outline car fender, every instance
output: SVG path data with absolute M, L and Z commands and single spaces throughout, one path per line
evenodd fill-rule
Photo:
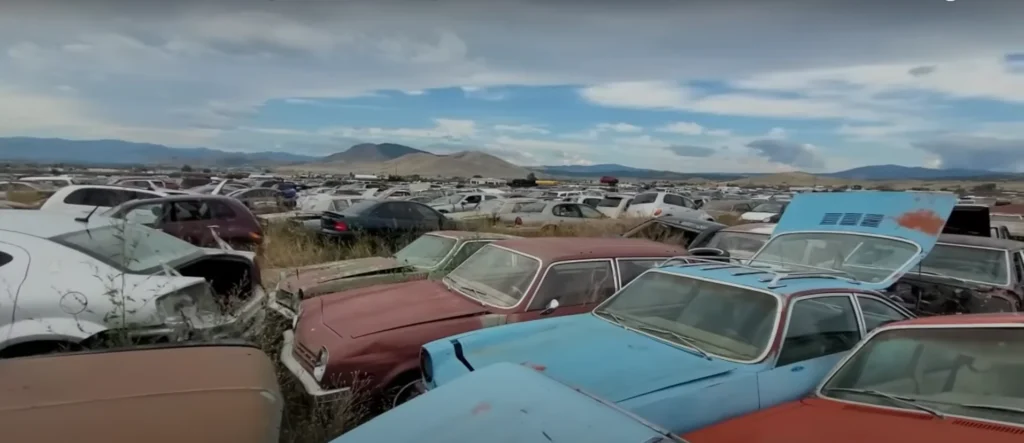
M 39 319 L 26 319 L 0 327 L 0 337 L 5 337 L 0 344 L 0 350 L 18 344 L 36 341 L 64 341 L 77 343 L 109 329 L 105 325 L 86 320 L 71 318 L 41 318 Z

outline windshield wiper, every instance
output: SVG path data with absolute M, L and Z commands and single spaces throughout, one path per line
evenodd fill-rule
M 981 404 L 954 404 L 957 406 L 974 409 L 984 409 L 996 411 L 1007 412 L 1011 412 L 1015 413 L 1024 414 L 1024 408 L 1019 408 L 1008 406 L 995 405 Z
M 668 330 L 645 325 L 637 325 L 632 327 L 638 330 L 656 333 L 659 334 L 671 336 L 679 341 L 685 346 L 689 348 L 701 357 L 710 361 L 712 359 L 709 354 L 696 345 L 692 340 L 675 332 Z
M 847 392 L 880 397 L 887 399 L 894 403 L 905 405 L 928 413 L 938 418 L 942 419 L 946 418 L 944 414 L 934 409 L 917 404 L 917 400 L 905 397 L 896 396 L 875 390 L 850 388 L 826 388 L 825 391 Z
M 607 310 L 599 310 L 601 311 L 596 311 L 597 314 L 605 315 L 609 317 L 621 325 L 625 326 L 625 322 L 624 319 L 620 316 Z

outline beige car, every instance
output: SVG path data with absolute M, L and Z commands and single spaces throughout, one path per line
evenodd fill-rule
M 259 349 L 245 345 L 199 345 L 58 354 L 0 360 L 0 428 L 5 442 L 62 443 L 73 442 L 133 443 L 271 443 L 279 440 L 283 401 L 271 360 Z

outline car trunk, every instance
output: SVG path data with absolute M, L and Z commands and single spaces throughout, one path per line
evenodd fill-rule
M 255 284 L 259 284 L 260 276 L 259 269 L 255 262 L 244 256 L 227 253 L 208 255 L 176 267 L 183 276 L 201 277 L 208 281 L 212 289 L 222 307 L 227 307 L 236 302 L 244 302 L 252 296 Z

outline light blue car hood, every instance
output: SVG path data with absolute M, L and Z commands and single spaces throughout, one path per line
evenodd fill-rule
M 381 415 L 335 439 L 330 443 L 405 443 L 474 443 L 478 442 L 515 443 L 586 442 L 591 443 L 628 443 L 683 442 L 667 435 L 667 431 L 655 427 L 625 411 L 570 388 L 535 371 L 519 365 L 507 363 L 494 365 L 459 378 L 451 383 L 431 391 Z
M 534 369 L 558 380 L 610 401 L 619 402 L 655 391 L 726 374 L 749 366 L 718 360 L 708 360 L 690 352 L 601 319 L 592 314 L 583 314 L 478 331 L 456 337 L 468 361 L 476 370 L 497 362 L 517 363 Z

